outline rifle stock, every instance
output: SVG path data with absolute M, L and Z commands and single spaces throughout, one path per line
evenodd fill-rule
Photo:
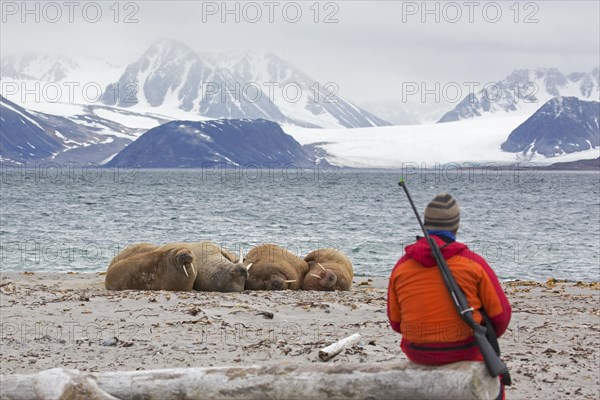
M 494 377 L 501 375 L 505 375 L 508 373 L 508 369 L 498 356 L 485 335 L 485 327 L 483 332 L 478 329 L 474 331 L 474 338 L 476 343 L 479 348 L 484 360 L 487 369 L 491 376 Z

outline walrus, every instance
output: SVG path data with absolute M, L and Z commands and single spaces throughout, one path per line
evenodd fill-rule
M 140 253 L 131 255 L 109 266 L 105 280 L 105 287 L 109 290 L 155 290 L 188 291 L 192 289 L 196 276 L 196 271 L 193 264 L 194 258 L 192 251 L 184 247 L 175 247 L 168 250 L 155 249 Z
M 350 259 L 342 252 L 332 248 L 324 248 L 315 250 L 309 253 L 304 259 L 308 264 L 310 269 L 303 282 L 302 287 L 303 290 L 317 290 L 322 291 L 347 290 L 351 287 L 353 276 L 353 268 Z
M 159 246 L 149 243 L 139 243 L 133 244 L 128 246 L 122 250 L 113 258 L 109 264 L 109 268 L 117 262 L 134 255 L 139 254 L 153 250 L 154 250 Z
M 282 290 L 286 289 L 297 290 L 301 288 L 303 279 L 310 268 L 307 263 L 299 257 L 287 250 L 274 244 L 265 244 L 252 248 L 244 259 L 244 264 L 248 265 L 252 264 L 246 283 L 246 290 Z
M 241 255 L 239 257 L 221 247 L 217 244 L 212 242 L 197 242 L 193 243 L 172 243 L 158 247 L 164 250 L 179 246 L 183 246 L 191 250 L 194 256 L 197 273 L 193 286 L 194 290 L 202 291 L 221 292 L 240 292 L 244 290 L 249 268 L 252 264 L 246 265 L 243 264 Z

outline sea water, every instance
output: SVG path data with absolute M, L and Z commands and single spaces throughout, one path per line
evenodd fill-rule
M 73 168 L 56 164 L 30 168 L 4 167 L 1 174 L 0 249 L 1 271 L 103 271 L 117 252 L 132 243 L 147 242 L 158 244 L 177 241 L 213 241 L 235 252 L 263 243 L 277 243 L 302 257 L 315 248 L 334 247 L 346 253 L 352 261 L 357 275 L 387 276 L 407 245 L 421 232 L 403 191 L 397 184 L 401 171 L 349 171 L 331 167 L 302 170 L 297 168 L 275 169 L 250 169 L 142 170 L 134 168 L 102 169 L 97 167 Z M 437 192 L 446 191 L 456 198 L 462 210 L 458 239 L 486 258 L 501 279 L 535 279 L 600 280 L 600 181 L 598 172 L 577 172 L 505 171 L 496 170 L 412 171 L 406 182 L 421 213 Z

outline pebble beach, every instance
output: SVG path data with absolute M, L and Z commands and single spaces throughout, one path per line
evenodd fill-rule
M 104 276 L 100 273 L 70 273 L 8 272 L 0 274 L 1 348 L 0 374 L 24 374 L 60 367 L 92 372 L 187 367 L 258 365 L 277 363 L 321 363 L 317 353 L 325 346 L 356 333 L 362 335 L 359 344 L 334 357 L 329 363 L 355 363 L 396 361 L 405 359 L 399 347 L 400 336 L 389 328 L 386 315 L 387 280 L 383 278 L 356 277 L 350 291 L 338 292 L 291 291 L 246 291 L 241 293 L 109 291 L 104 288 Z M 508 399 L 551 398 L 598 399 L 600 393 L 600 283 L 560 282 L 552 279 L 547 282 L 517 281 L 502 283 L 513 308 L 513 315 L 508 331 L 500 340 L 504 358 L 511 371 L 514 386 L 507 388 Z

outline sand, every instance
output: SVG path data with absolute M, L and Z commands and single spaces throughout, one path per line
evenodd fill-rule
M 363 335 L 359 345 L 333 358 L 330 363 L 381 362 L 406 359 L 399 349 L 400 336 L 389 328 L 386 315 L 386 278 L 356 277 L 352 289 L 347 292 L 314 292 L 298 291 L 233 293 L 108 291 L 104 289 L 103 276 L 98 274 L 22 273 L 0 273 L 0 338 L 1 374 L 30 373 L 56 367 L 63 367 L 89 371 L 133 370 L 164 368 L 262 364 L 282 362 L 303 363 L 319 363 L 318 351 L 327 345 L 355 333 Z M 514 384 L 506 391 L 509 399 L 540 398 L 569 398 L 600 399 L 600 285 L 557 282 L 539 283 L 522 281 L 503 284 L 513 307 L 513 316 L 509 330 L 501 340 L 503 356 L 512 373 Z

